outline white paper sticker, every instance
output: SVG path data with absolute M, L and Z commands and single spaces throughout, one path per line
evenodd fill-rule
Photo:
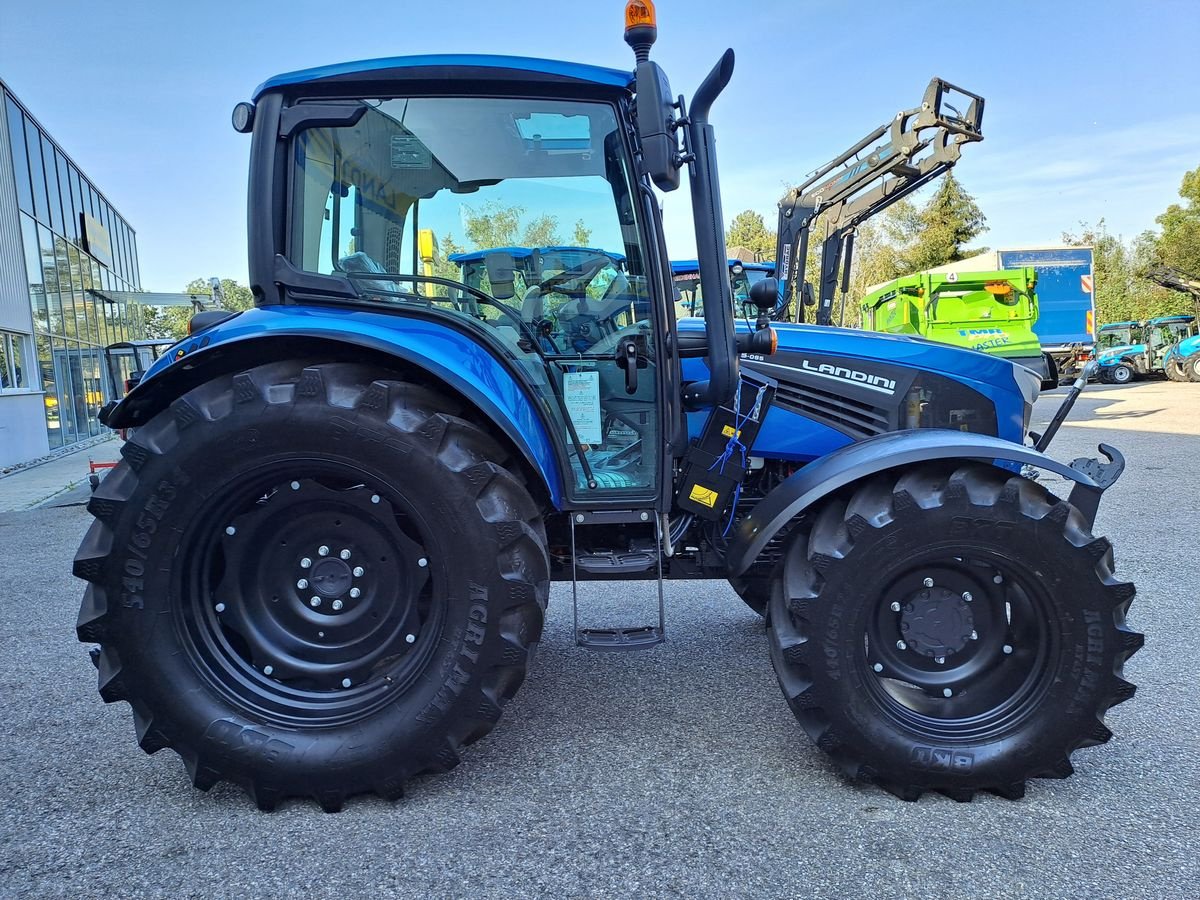
M 603 443 L 599 389 L 599 373 L 595 371 L 564 372 L 563 388 L 566 408 L 574 425 L 580 442 L 586 444 L 599 444 Z

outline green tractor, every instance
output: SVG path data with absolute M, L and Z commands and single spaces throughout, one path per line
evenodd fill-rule
M 1038 372 L 1044 387 L 1057 387 L 1058 373 L 1052 358 L 1043 352 L 1033 328 L 1038 319 L 1037 276 L 1034 268 L 981 272 L 926 272 L 905 276 L 881 286 L 867 295 L 861 302 L 863 329 L 894 334 L 914 335 L 999 356 Z

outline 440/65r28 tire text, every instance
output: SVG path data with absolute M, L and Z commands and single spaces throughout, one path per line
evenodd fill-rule
M 1143 636 L 1124 626 L 1135 587 L 1114 579 L 1111 549 L 1105 538 L 1093 538 L 1078 511 L 1036 483 L 989 465 L 972 463 L 955 468 L 932 464 L 879 476 L 828 502 L 793 534 L 775 576 L 767 615 L 771 656 L 785 697 L 807 734 L 851 776 L 871 779 L 906 800 L 932 789 L 966 801 L 979 789 L 1019 797 L 1029 777 L 1067 777 L 1072 771 L 1070 756 L 1077 748 L 1106 742 L 1112 735 L 1102 720 L 1108 708 L 1133 696 L 1134 686 L 1122 678 L 1122 665 L 1142 644 Z
M 123 451 L 124 461 L 102 483 L 88 507 L 96 518 L 77 554 L 74 572 L 88 581 L 78 623 L 79 640 L 99 644 L 99 685 L 104 700 L 130 702 L 140 746 L 149 753 L 168 747 L 180 753 L 195 785 L 205 790 L 221 780 L 237 783 L 267 810 L 288 797 L 312 797 L 329 811 L 361 792 L 395 799 L 409 776 L 456 766 L 460 748 L 489 732 L 521 683 L 540 634 L 548 589 L 548 562 L 540 513 L 497 442 L 461 417 L 450 400 L 426 389 L 346 364 L 278 363 L 198 386 L 137 431 Z

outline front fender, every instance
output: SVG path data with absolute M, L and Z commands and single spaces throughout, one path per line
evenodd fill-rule
M 740 524 L 726 556 L 730 577 L 741 575 L 751 566 L 770 540 L 786 525 L 816 502 L 851 483 L 884 470 L 941 459 L 975 460 L 990 463 L 1000 460 L 1049 470 L 1077 483 L 1070 499 L 1088 518 L 1094 517 L 1100 494 L 1119 476 L 1124 461 L 1115 450 L 1101 444 L 1101 449 L 1112 461 L 1107 465 L 1092 461 L 1097 478 L 1051 458 L 1036 450 L 991 436 L 940 429 L 914 429 L 888 433 L 856 442 L 823 457 L 797 471 L 769 493 Z
M 270 306 L 252 309 L 217 324 L 177 344 L 151 366 L 135 389 L 105 416 L 105 424 L 115 429 L 143 424 L 185 392 L 213 378 L 278 360 L 314 357 L 385 364 L 394 359 L 426 373 L 432 383 L 443 383 L 473 404 L 505 434 L 545 484 L 551 503 L 560 508 L 563 488 L 560 468 L 548 425 L 539 405 L 543 400 L 522 384 L 514 362 L 504 357 L 503 351 L 489 346 L 484 337 L 444 316 L 400 315 L 334 307 Z

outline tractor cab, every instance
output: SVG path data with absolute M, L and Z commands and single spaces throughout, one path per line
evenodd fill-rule
M 109 397 L 114 400 L 122 398 L 137 385 L 146 372 L 163 354 L 165 350 L 176 342 L 171 339 L 148 339 L 119 342 L 106 346 L 104 350 L 106 378 Z
M 1127 348 L 1143 342 L 1142 323 L 1134 321 L 1126 321 L 1106 324 L 1101 326 L 1096 346 L 1097 355 L 1120 348 Z
M 1158 359 L 1171 347 L 1188 338 L 1195 336 L 1198 330 L 1196 317 L 1189 315 L 1175 315 L 1151 319 L 1146 324 L 1146 342 L 1153 356 Z
M 775 267 L 773 262 L 748 262 L 736 259 L 728 259 L 730 286 L 736 316 L 743 318 L 753 318 L 757 316 L 757 310 L 750 298 L 750 289 L 756 284 L 773 275 Z M 674 286 L 676 318 L 703 317 L 704 303 L 698 260 L 671 260 L 672 281 Z

